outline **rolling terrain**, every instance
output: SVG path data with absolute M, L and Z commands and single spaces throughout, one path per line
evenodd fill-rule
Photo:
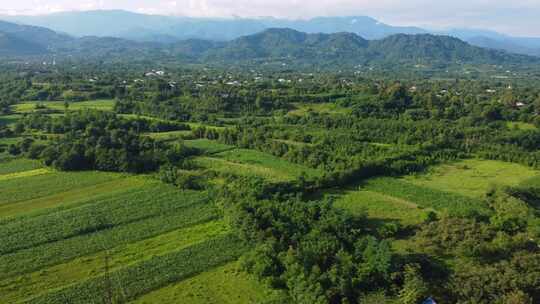
M 322 33 L 310 34 L 287 28 L 271 28 L 255 34 L 244 36 L 226 42 L 215 42 L 207 40 L 191 39 L 172 43 L 138 42 L 121 38 L 89 36 L 78 38 L 56 33 L 48 29 L 2 22 L 0 26 L 0 32 L 6 31 L 0 38 L 0 51 L 4 56 L 21 57 L 33 55 L 50 56 L 56 61 L 65 58 L 91 59 L 113 61 L 128 61 L 132 58 L 150 58 L 163 61 L 173 61 L 179 59 L 191 63 L 220 65 L 227 64 L 248 64 L 254 61 L 282 63 L 297 66 L 346 67 L 368 65 L 390 66 L 394 64 L 422 65 L 433 66 L 439 69 L 450 66 L 477 65 L 512 65 L 530 68 L 540 63 L 540 59 L 528 56 L 512 54 L 497 50 L 473 46 L 454 37 L 429 34 L 395 34 L 376 40 L 367 40 L 356 34 L 343 32 L 326 34 Z

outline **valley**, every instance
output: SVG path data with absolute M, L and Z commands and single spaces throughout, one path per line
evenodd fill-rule
M 85 29 L 83 20 L 111 12 L 76 12 L 24 18 L 30 25 L 0 22 L 0 303 L 87 303 L 106 304 L 132 303 L 337 304 L 352 303 L 430 304 L 436 303 L 531 304 L 540 302 L 540 61 L 537 57 L 475 46 L 457 38 L 412 27 L 393 27 L 368 18 L 328 17 L 292 22 L 281 28 L 282 20 L 202 20 L 195 26 L 192 19 L 139 14 L 113 13 L 118 19 L 117 37 L 84 36 L 98 30 L 105 35 L 107 22 Z M 82 19 L 76 30 L 83 37 L 57 30 L 77 16 Z M 143 18 L 152 29 L 130 34 L 132 18 Z M 228 25 L 221 34 L 231 39 L 214 40 L 215 27 Z M 57 18 L 53 30 L 41 26 L 46 18 Z M 190 24 L 181 37 L 173 35 L 180 24 Z M 191 34 L 206 23 L 207 28 L 196 37 Z M 142 39 L 148 35 L 168 42 Z

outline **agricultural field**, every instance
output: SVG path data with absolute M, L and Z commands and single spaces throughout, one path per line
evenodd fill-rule
M 43 102 L 31 101 L 23 102 L 18 104 L 13 107 L 13 111 L 22 114 L 27 113 L 31 113 L 36 111 L 36 105 L 40 105 L 50 110 L 59 111 L 66 111 L 65 103 L 62 101 L 47 101 Z M 92 109 L 106 111 L 112 111 L 114 106 L 115 100 L 91 100 L 93 101 L 70 102 L 69 101 L 67 111 L 76 111 L 86 109 Z
M 72 190 L 78 188 L 87 187 L 111 181 L 117 179 L 122 178 L 122 175 L 109 173 L 95 172 L 59 172 L 51 170 L 47 174 L 4 180 L 0 185 L 0 192 L 4 194 L 0 199 L 0 206 L 18 203 L 34 199 L 42 198 L 48 196 Z M 32 189 L 32 191 L 23 191 L 26 189 Z
M 200 157 L 195 160 L 198 165 L 218 172 L 242 175 L 249 176 L 253 175 L 265 178 L 274 182 L 294 180 L 303 174 L 307 176 L 317 176 L 323 173 L 318 170 L 291 163 L 284 160 L 265 153 L 253 150 L 241 149 L 234 149 L 214 154 L 210 157 Z
M 144 134 L 148 136 L 153 139 L 164 142 L 174 141 L 176 140 L 180 140 L 186 136 L 190 136 L 193 132 L 189 130 L 183 130 L 181 131 L 160 132 Z
M 340 53 L 321 54 L 296 66 L 294 57 L 250 60 L 244 64 L 190 64 L 194 56 L 178 62 L 161 57 L 178 48 L 130 52 L 135 62 L 113 57 L 106 51 L 80 63 L 75 57 L 52 64 L 12 62 L 1 64 L 5 70 L 0 87 L 0 303 L 76 304 L 149 303 L 193 304 L 384 303 L 424 303 L 429 296 L 439 303 L 540 303 L 537 275 L 540 271 L 538 206 L 540 201 L 540 133 L 538 122 L 540 87 L 533 66 L 509 79 L 476 78 L 480 72 L 468 65 L 435 72 L 445 62 L 431 59 L 406 72 L 381 60 L 380 64 L 338 65 Z M 296 33 L 271 31 L 270 41 L 298 40 Z M 227 47 L 203 50 L 211 58 Z M 400 50 L 406 41 L 406 35 L 392 42 Z M 107 99 L 66 103 L 62 100 L 99 98 Z M 351 36 L 341 34 L 337 39 L 340 45 Z M 329 56 L 336 58 L 323 65 L 317 64 Z M 524 106 L 513 105 L 509 100 L 523 100 Z M 330 38 L 319 41 L 325 45 L 337 42 Z M 504 73 L 503 65 L 488 72 Z M 430 47 L 442 37 L 431 37 Z M 478 49 L 465 52 L 473 58 Z M 529 79 L 521 85 L 518 79 Z
M 525 166 L 517 164 L 498 161 L 470 159 L 455 163 L 438 166 L 431 169 L 429 173 L 412 176 L 405 178 L 406 181 L 416 185 L 426 187 L 437 190 L 452 192 L 471 197 L 482 198 L 491 186 L 515 186 L 528 179 L 540 174 L 540 171 L 535 170 Z
M 426 174 L 411 175 L 401 178 L 385 177 L 370 179 L 359 185 L 357 189 L 347 190 L 328 194 L 336 198 L 336 206 L 357 213 L 366 212 L 371 219 L 383 221 L 398 221 L 405 225 L 417 224 L 421 222 L 427 212 L 432 211 L 437 213 L 444 212 L 457 215 L 469 214 L 473 212 L 484 214 L 488 208 L 482 200 L 490 187 L 501 186 L 516 186 L 520 185 L 535 186 L 540 185 L 538 171 L 516 164 L 497 161 L 470 159 L 434 167 Z
M 38 169 L 43 168 L 43 166 L 39 161 L 20 158 L 18 159 L 15 159 L 0 163 L 0 178 L 4 175 Z
M 149 176 L 92 172 L 58 172 L 41 166 L 39 162 L 20 158 L 0 163 L 0 239 L 0 291 L 2 303 L 58 303 L 67 298 L 73 303 L 92 303 L 87 299 L 95 299 L 95 303 L 101 303 L 109 292 L 116 301 L 130 301 L 146 295 L 161 297 L 165 287 L 180 284 L 193 278 L 212 278 L 223 295 L 233 294 L 235 285 L 229 279 L 236 279 L 244 291 L 245 303 L 264 298 L 266 289 L 247 275 L 222 265 L 233 265 L 244 250 L 243 245 L 232 235 L 229 227 L 206 192 L 187 190 L 183 191 L 157 181 Z M 172 303 L 186 303 L 183 298 L 177 298 Z
M 382 224 L 386 222 L 392 222 L 397 221 L 404 225 L 412 225 L 419 224 L 423 219 L 423 215 L 428 211 L 434 210 L 430 208 L 423 209 L 413 202 L 381 192 L 366 190 L 350 190 L 337 194 L 332 194 L 336 199 L 335 206 L 349 211 L 355 214 L 360 214 L 366 212 L 372 222 L 376 224 Z
M 301 116 L 307 115 L 312 112 L 316 113 L 333 114 L 349 114 L 351 109 L 341 107 L 334 103 L 299 103 L 297 104 L 293 104 L 294 109 L 288 112 L 290 115 L 294 115 Z
M 206 139 L 197 139 L 193 140 L 187 140 L 183 142 L 189 147 L 197 149 L 201 151 L 205 154 L 214 154 L 223 152 L 228 151 L 234 149 L 234 147 L 224 144 L 219 143 L 219 142 Z
M 255 278 L 239 270 L 239 263 L 229 263 L 186 280 L 163 288 L 150 293 L 134 301 L 135 304 L 170 303 L 203 304 L 244 304 L 270 302 L 279 295 L 275 292 L 272 292 Z
M 524 131 L 531 130 L 535 130 L 537 129 L 536 126 L 530 123 L 520 122 L 507 122 L 507 124 L 508 128 L 512 129 L 516 129 Z

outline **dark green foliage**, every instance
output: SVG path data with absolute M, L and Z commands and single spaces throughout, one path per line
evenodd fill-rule
M 44 148 L 40 148 L 39 158 L 47 165 L 64 171 L 85 170 L 116 171 L 123 172 L 141 172 L 154 171 L 163 163 L 177 163 L 193 152 L 192 150 L 179 145 L 173 147 L 169 149 L 163 144 L 156 142 L 150 138 L 141 136 L 142 131 L 159 131 L 182 130 L 187 128 L 184 124 L 157 122 L 142 120 L 124 120 L 111 113 L 86 111 L 67 115 L 56 119 L 41 115 L 31 115 L 22 120 L 27 129 L 39 129 L 55 133 L 64 133 L 53 142 Z M 37 151 L 32 151 L 34 155 Z
M 295 303 L 339 303 L 346 301 L 353 303 L 363 293 L 377 291 L 391 283 L 391 275 L 397 266 L 393 261 L 393 254 L 389 243 L 367 235 L 365 218 L 349 216 L 332 207 L 331 201 L 306 202 L 298 198 L 278 199 L 263 199 L 265 186 L 254 182 L 239 180 L 228 184 L 223 195 L 225 207 L 240 235 L 246 240 L 254 243 L 256 247 L 243 261 L 246 269 L 278 288 L 286 288 Z M 241 185 L 252 184 L 248 189 L 252 189 L 248 194 L 239 192 Z

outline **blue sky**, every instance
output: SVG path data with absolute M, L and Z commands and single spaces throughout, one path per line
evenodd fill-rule
M 491 29 L 510 34 L 525 36 L 540 36 L 540 0 L 429 0 L 0 0 L 0 14 L 43 14 L 55 12 L 74 10 L 122 9 L 144 13 L 204 17 L 250 17 L 267 16 L 291 18 L 307 18 L 318 16 L 369 15 L 392 25 L 415 25 L 433 28 L 462 27 Z

